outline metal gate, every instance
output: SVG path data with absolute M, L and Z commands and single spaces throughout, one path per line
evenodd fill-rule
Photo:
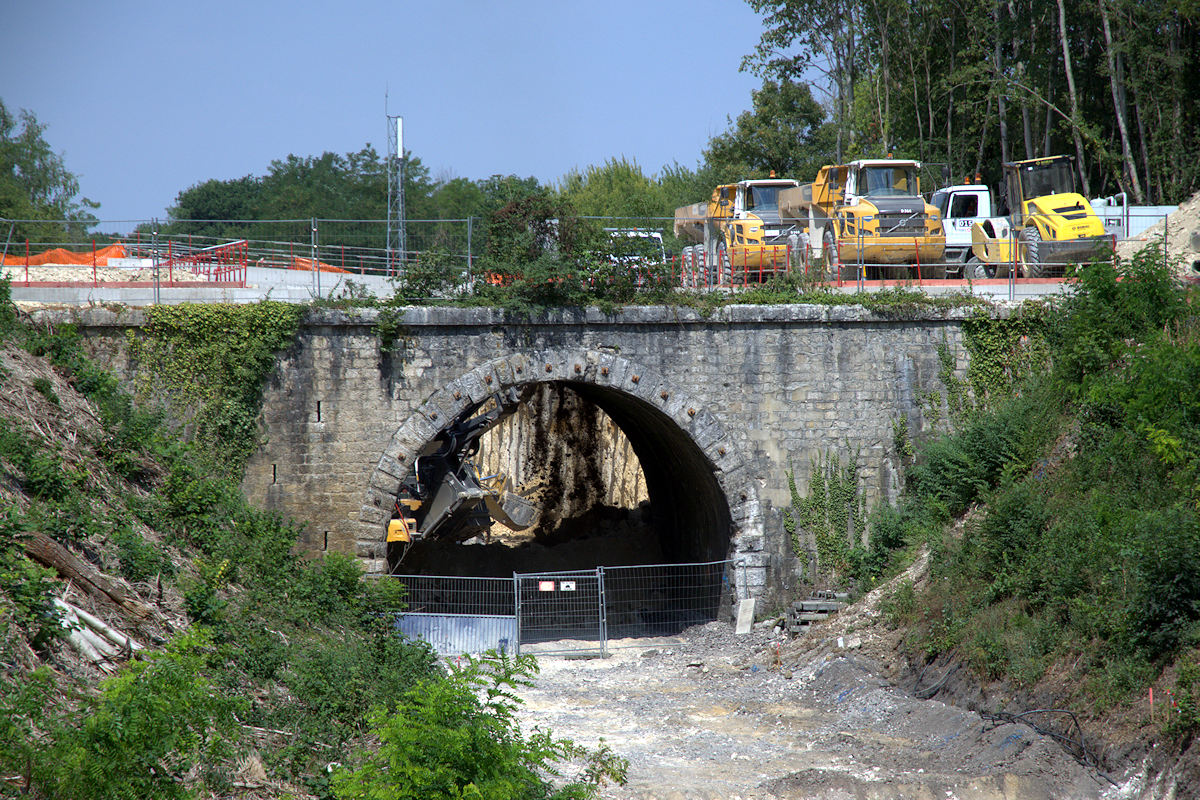
M 606 654 L 612 640 L 676 634 L 690 626 L 710 622 L 730 614 L 736 582 L 731 561 L 650 565 L 626 567 L 600 567 L 590 570 L 513 574 L 512 578 L 477 578 L 442 576 L 391 576 L 403 582 L 407 590 L 409 611 L 399 616 L 396 627 L 406 635 L 428 641 L 441 655 L 476 654 L 489 649 L 511 649 L 517 652 Z
M 605 605 L 603 568 L 593 570 L 527 574 L 514 574 L 517 591 L 517 626 L 519 647 L 534 646 L 537 652 L 569 652 L 599 650 L 602 655 L 605 650 Z

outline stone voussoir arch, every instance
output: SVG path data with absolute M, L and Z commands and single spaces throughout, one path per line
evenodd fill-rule
M 583 383 L 631 396 L 662 413 L 690 439 L 707 460 L 729 506 L 731 526 L 730 554 L 756 570 L 762 569 L 764 524 L 757 488 L 744 457 L 719 420 L 693 398 L 689 398 L 658 371 L 644 367 L 613 352 L 589 349 L 523 351 L 487 361 L 438 389 L 399 426 L 371 473 L 356 527 L 356 553 L 369 573 L 386 573 L 386 529 L 403 478 L 408 474 L 418 453 L 467 407 L 509 387 L 556 381 Z

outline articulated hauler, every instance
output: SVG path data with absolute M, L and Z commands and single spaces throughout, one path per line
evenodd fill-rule
M 694 243 L 684 248 L 683 257 L 687 281 L 709 286 L 733 283 L 735 275 L 738 283 L 766 280 L 789 269 L 789 260 L 799 240 L 796 224 L 780 219 L 779 194 L 798 186 L 798 181 L 773 177 L 717 186 L 709 200 L 675 209 L 674 233 L 679 239 Z
M 779 202 L 781 218 L 804 229 L 807 244 L 816 259 L 825 265 L 827 279 L 857 280 L 862 265 L 865 279 L 910 277 L 895 270 L 893 265 L 912 265 L 903 271 L 914 277 L 936 279 L 945 277 L 944 253 L 945 239 L 938 210 L 922 199 L 919 181 L 920 161 L 889 159 L 861 159 L 842 165 L 826 165 L 820 169 L 814 182 L 782 191 Z

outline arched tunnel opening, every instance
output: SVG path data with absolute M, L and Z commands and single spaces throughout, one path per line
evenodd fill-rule
M 514 575 L 654 565 L 645 579 L 622 587 L 624 606 L 643 607 L 668 603 L 669 584 L 681 580 L 671 567 L 724 561 L 729 556 L 732 526 L 729 505 L 708 458 L 676 422 L 642 398 L 587 381 L 548 381 L 510 389 L 466 410 L 423 449 L 401 489 L 391 529 L 408 528 L 413 535 L 398 536 L 388 544 L 389 572 L 406 575 L 510 578 Z M 446 511 L 452 503 L 437 503 L 439 481 L 453 485 L 453 491 L 440 490 L 442 497 L 468 497 L 471 472 L 486 493 L 499 493 L 490 502 L 463 501 L 466 510 Z M 458 461 L 452 458 L 449 471 L 463 480 L 444 478 L 446 453 L 457 449 L 469 472 L 456 472 Z M 728 609 L 728 581 L 717 574 L 715 590 Z

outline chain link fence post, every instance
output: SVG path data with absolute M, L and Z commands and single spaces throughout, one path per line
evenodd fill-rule
M 514 571 L 512 575 L 514 598 L 514 611 L 516 619 L 516 636 L 513 645 L 514 656 L 520 656 L 522 636 L 521 625 L 522 614 L 520 584 L 518 573 Z
M 154 305 L 160 304 L 160 265 L 158 247 L 158 236 L 159 230 L 158 219 L 154 218 L 152 222 L 152 238 L 153 288 Z

